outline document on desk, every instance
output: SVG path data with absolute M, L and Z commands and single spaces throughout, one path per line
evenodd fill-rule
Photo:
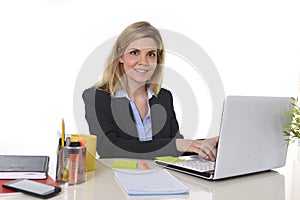
M 114 172 L 116 177 L 126 192 L 130 195 L 140 196 L 143 195 L 169 195 L 188 194 L 189 190 L 185 185 L 172 175 L 165 169 L 160 169 L 158 170 L 153 170 L 131 171 L 125 171 L 117 170 Z

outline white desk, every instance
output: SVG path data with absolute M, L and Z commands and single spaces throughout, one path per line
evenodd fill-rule
M 123 190 L 114 177 L 113 170 L 111 169 L 112 159 L 101 159 L 97 161 L 97 166 L 95 171 L 86 173 L 86 182 L 79 185 L 65 187 L 59 195 L 50 199 L 56 200 L 71 199 L 86 200 L 101 199 L 105 200 L 142 199 L 153 199 L 174 200 L 179 199 L 200 200 L 234 200 L 238 199 L 249 200 L 300 200 L 300 162 L 294 161 L 288 162 L 286 166 L 275 171 L 266 172 L 218 181 L 209 181 L 180 173 L 171 171 L 177 178 L 190 188 L 190 195 L 160 196 L 129 196 L 123 192 Z M 13 199 L 22 200 L 33 199 L 32 197 L 22 194 L 15 194 L 17 195 L 1 196 L 0 199 Z M 155 167 L 153 161 L 147 161 L 150 167 Z

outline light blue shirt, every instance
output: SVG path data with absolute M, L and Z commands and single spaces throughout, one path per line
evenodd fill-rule
M 149 101 L 152 97 L 154 94 L 154 93 L 151 88 L 149 88 L 147 89 L 148 97 L 147 105 L 148 107 L 148 111 L 143 121 L 140 116 L 137 108 L 133 100 L 129 98 L 127 93 L 126 90 L 117 90 L 115 94 L 115 98 L 121 98 L 125 97 L 129 100 L 131 108 L 133 112 L 134 119 L 136 123 L 137 133 L 138 131 L 138 136 L 140 141 L 151 141 L 152 139 L 152 125 L 150 112 L 150 108 Z

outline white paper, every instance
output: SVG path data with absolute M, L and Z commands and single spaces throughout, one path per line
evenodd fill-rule
M 116 170 L 115 175 L 123 187 L 126 192 L 130 195 L 159 195 L 182 194 L 186 194 L 190 191 L 186 186 L 172 175 L 165 169 L 161 169 L 157 170 L 133 171 L 124 171 Z

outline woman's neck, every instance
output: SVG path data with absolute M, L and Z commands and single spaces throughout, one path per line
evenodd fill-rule
M 135 99 L 139 97 L 145 97 L 147 94 L 147 90 L 145 85 L 141 85 L 138 87 L 128 87 L 127 91 L 128 95 L 131 99 Z

